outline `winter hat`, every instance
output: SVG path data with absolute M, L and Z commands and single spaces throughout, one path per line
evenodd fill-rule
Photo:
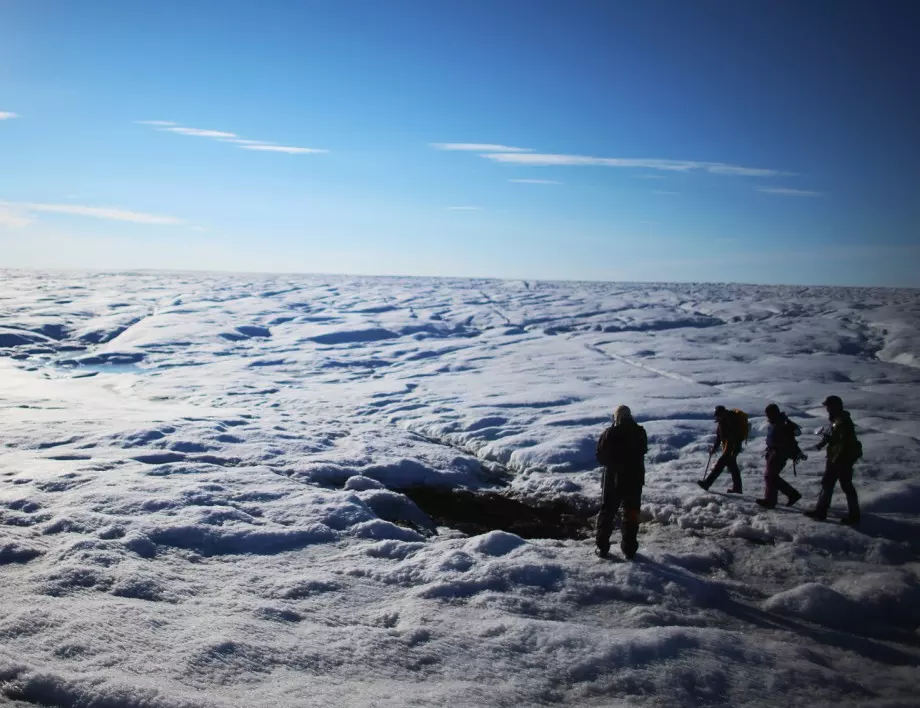
M 830 395 L 824 400 L 822 405 L 829 408 L 838 409 L 843 409 L 843 403 L 841 398 L 835 395 Z

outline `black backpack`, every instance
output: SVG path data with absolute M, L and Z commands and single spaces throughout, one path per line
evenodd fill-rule
M 797 461 L 802 461 L 807 460 L 807 455 L 801 450 L 797 438 L 801 433 L 801 428 L 783 413 L 781 424 L 786 432 L 786 449 L 782 452 L 787 458 L 792 460 L 794 474 L 796 474 L 795 465 Z
M 625 440 L 621 440 L 621 443 L 625 442 L 630 452 L 641 458 L 647 453 L 647 435 L 643 427 L 633 423 L 627 429 L 618 431 L 619 434 L 628 436 Z M 598 441 L 596 448 L 596 460 L 603 466 L 607 466 L 614 462 L 611 456 L 611 448 L 616 437 L 615 426 L 611 426 L 602 435 Z

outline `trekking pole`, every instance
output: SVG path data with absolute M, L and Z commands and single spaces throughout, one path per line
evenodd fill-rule
M 708 473 L 709 467 L 710 466 L 712 457 L 714 453 L 712 452 L 711 451 L 705 468 L 703 477 L 700 481 L 704 481 Z

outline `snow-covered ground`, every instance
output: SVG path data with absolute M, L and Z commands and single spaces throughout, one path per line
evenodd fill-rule
M 920 654 L 920 293 L 911 291 L 699 285 L 648 285 L 205 274 L 76 274 L 4 272 L 0 300 L 0 696 L 44 706 L 523 706 L 565 703 L 584 705 L 918 705 Z M 639 557 L 634 563 L 597 560 L 590 540 L 525 539 L 499 530 L 473 537 L 433 524 L 399 489 L 414 485 L 494 487 L 530 501 L 597 499 L 600 489 L 593 444 L 619 403 L 629 404 L 650 435 Z M 762 491 L 763 408 L 774 400 L 802 425 L 809 446 L 825 418 L 820 402 L 831 392 L 844 398 L 866 449 L 855 478 L 864 511 L 859 528 L 810 521 L 799 512 L 815 502 L 822 456 L 814 451 L 791 480 L 806 495 L 798 508 L 764 512 L 752 502 Z M 695 485 L 706 463 L 716 403 L 749 411 L 755 433 L 742 456 L 745 497 L 705 494 Z M 838 489 L 832 512 L 839 519 L 845 501 Z

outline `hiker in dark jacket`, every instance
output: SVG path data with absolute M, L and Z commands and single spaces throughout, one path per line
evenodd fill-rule
M 860 523 L 860 511 L 858 498 L 852 479 L 854 465 L 861 455 L 861 449 L 850 414 L 844 409 L 842 400 L 837 396 L 832 395 L 827 397 L 823 403 L 827 411 L 831 425 L 830 431 L 815 448 L 820 449 L 827 447 L 827 458 L 825 472 L 821 481 L 822 488 L 815 509 L 804 513 L 809 517 L 819 520 L 825 520 L 835 487 L 838 481 L 847 498 L 848 514 L 841 519 L 841 523 L 850 525 Z
M 732 494 L 742 494 L 742 480 L 736 457 L 741 452 L 744 438 L 746 434 L 746 425 L 734 411 L 729 411 L 722 405 L 715 407 L 714 418 L 717 422 L 716 438 L 711 451 L 711 456 L 721 447 L 722 453 L 709 475 L 702 481 L 696 483 L 707 492 L 725 468 L 729 469 L 732 479 L 732 487 L 726 491 Z
M 769 425 L 766 436 L 765 462 L 765 491 L 763 499 L 757 499 L 756 503 L 767 509 L 775 509 L 779 491 L 787 496 L 787 506 L 792 506 L 801 498 L 801 494 L 781 477 L 780 473 L 791 458 L 794 462 L 801 453 L 795 438 L 799 428 L 782 412 L 776 404 L 772 403 L 766 407 L 765 412 Z
M 598 440 L 596 453 L 598 462 L 605 467 L 602 484 L 602 505 L 597 519 L 596 552 L 600 557 L 607 557 L 615 518 L 621 503 L 623 507 L 623 515 L 621 549 L 626 559 L 633 559 L 638 549 L 638 535 L 641 495 L 645 477 L 645 467 L 644 458 L 647 452 L 647 435 L 645 429 L 634 421 L 630 409 L 622 404 L 615 411 L 613 424 L 604 431 Z

